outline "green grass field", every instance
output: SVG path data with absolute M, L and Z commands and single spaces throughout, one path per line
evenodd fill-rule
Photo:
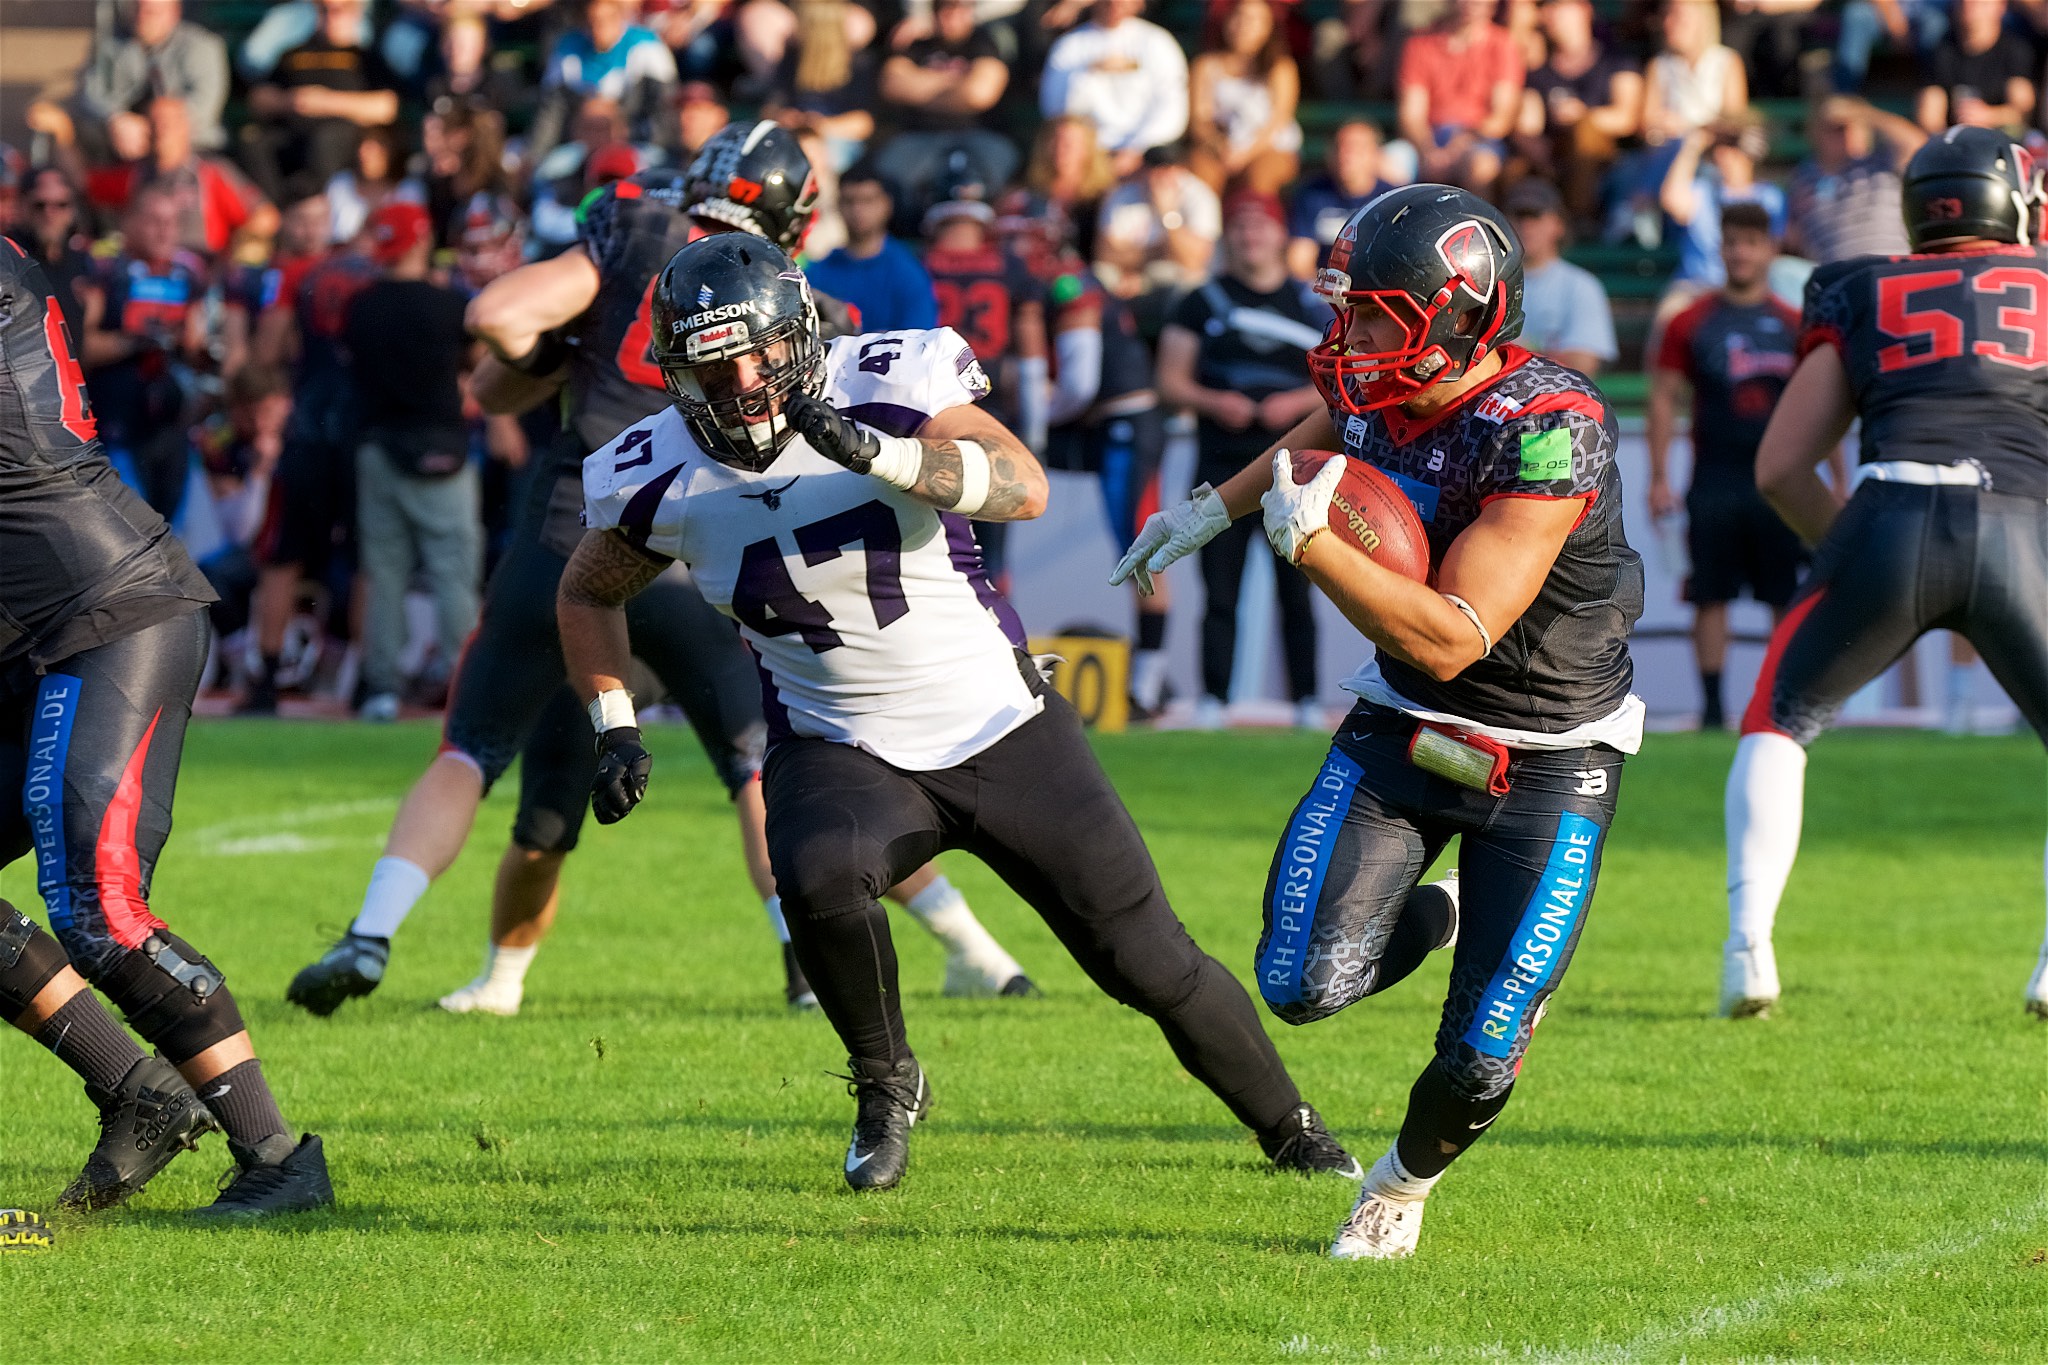
M 2048 1355 L 2048 1029 L 2024 1018 L 2018 1000 L 2042 927 L 2043 756 L 2033 741 L 1842 733 L 1814 752 L 1805 847 L 1778 931 L 1786 994 L 1777 1019 L 1736 1025 L 1712 1017 L 1723 921 L 1720 799 L 1730 740 L 1658 736 L 1630 766 L 1591 924 L 1503 1120 L 1437 1189 L 1416 1261 L 1335 1265 L 1320 1256 L 1352 1196 L 1348 1185 L 1278 1177 L 1142 1018 L 1097 995 L 1033 916 L 976 863 L 952 858 L 948 870 L 1047 992 L 1043 1001 L 942 1000 L 939 950 L 898 915 L 911 1031 L 938 1098 L 899 1191 L 855 1198 L 837 1176 L 851 1112 L 828 1027 L 781 1008 L 775 949 L 745 883 L 724 802 L 684 731 L 659 731 L 655 793 L 627 825 L 589 830 L 519 1019 L 451 1018 L 431 1002 L 475 972 L 490 879 L 511 813 L 511 783 L 490 802 L 469 853 L 406 926 L 382 991 L 322 1022 L 283 1005 L 284 984 L 350 918 L 396 798 L 432 748 L 428 729 L 211 723 L 194 731 L 156 906 L 226 968 L 291 1118 L 326 1137 L 341 1207 L 255 1230 L 194 1229 L 182 1219 L 229 1161 L 219 1138 L 176 1163 L 127 1211 L 56 1222 L 56 1250 L 0 1258 L 0 1360 L 770 1360 L 1725 1359 L 2040 1360 Z M 1258 897 L 1273 839 L 1323 747 L 1315 736 L 1164 734 L 1106 739 L 1100 746 L 1198 940 L 1242 975 L 1259 929 Z M 1445 964 L 1437 960 L 1386 995 L 1303 1031 L 1269 1023 L 1305 1092 L 1368 1162 L 1389 1141 L 1432 1034 Z M 5 1045 L 0 1203 L 46 1210 L 90 1144 L 92 1112 L 69 1073 L 18 1037 Z M 30 905 L 33 873 L 17 864 L 0 889 Z

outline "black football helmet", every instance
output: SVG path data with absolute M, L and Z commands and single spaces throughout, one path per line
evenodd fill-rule
M 775 123 L 766 121 L 730 124 L 711 137 L 685 173 L 684 209 L 694 218 L 720 224 L 766 238 L 788 252 L 797 252 L 813 218 L 819 194 L 818 179 L 794 135 Z
M 675 405 L 707 452 L 724 464 L 755 473 L 768 468 L 797 434 L 784 417 L 785 402 L 795 391 L 820 396 L 825 384 L 825 348 L 820 338 L 819 319 L 806 278 L 779 246 L 746 233 L 717 233 L 682 246 L 661 273 L 652 296 L 652 355 Z
M 1904 171 L 1901 199 L 1903 221 L 1914 252 L 1955 239 L 1975 238 L 2025 245 L 2040 242 L 2043 198 L 2042 172 L 2030 153 L 2004 133 L 1988 128 L 1958 125 L 1927 141 L 1910 159 Z
M 1358 413 L 1399 403 L 1436 383 L 1461 377 L 1474 363 L 1520 334 L 1523 324 L 1523 251 L 1505 216 L 1478 196 L 1444 184 L 1415 184 L 1383 193 L 1352 214 L 1334 241 L 1313 287 L 1338 313 L 1322 343 L 1308 353 L 1311 374 L 1328 403 L 1344 411 Z M 1377 306 L 1402 327 L 1405 339 L 1398 349 L 1382 352 L 1354 351 L 1346 342 L 1355 312 L 1362 305 Z

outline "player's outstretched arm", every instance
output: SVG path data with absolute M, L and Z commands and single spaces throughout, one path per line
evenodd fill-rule
M 588 705 L 600 759 L 592 791 L 593 811 L 602 824 L 622 820 L 644 796 L 653 760 L 643 745 L 625 678 L 632 656 L 623 605 L 660 575 L 670 561 L 635 548 L 617 528 L 587 530 L 565 569 L 558 590 L 555 612 L 569 680 Z
M 1016 434 L 992 416 L 966 403 L 950 407 L 927 419 L 913 438 L 881 435 L 846 418 L 822 399 L 799 393 L 788 400 L 788 420 L 820 454 L 859 473 L 874 476 L 940 509 L 983 521 L 1029 520 L 1044 513 L 1050 487 L 1042 467 Z
M 469 303 L 464 320 L 469 331 L 490 349 L 492 358 L 479 368 L 473 384 L 478 399 L 488 412 L 502 414 L 526 411 L 555 390 L 567 352 L 548 335 L 578 317 L 594 303 L 602 280 L 596 267 L 580 244 L 558 256 L 519 267 L 491 282 Z
M 1855 415 L 1854 398 L 1840 354 L 1832 345 L 1822 345 L 1809 352 L 1789 382 L 1774 411 L 1758 449 L 1755 472 L 1760 491 L 1785 522 L 1809 544 L 1818 544 L 1831 526 L 1839 506 L 1837 495 L 1817 476 L 1816 467 L 1837 452 Z

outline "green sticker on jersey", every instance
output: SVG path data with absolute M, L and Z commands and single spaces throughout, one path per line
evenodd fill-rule
M 1520 438 L 1521 459 L 1519 477 L 1524 482 L 1552 482 L 1573 477 L 1573 445 L 1570 432 L 1562 428 L 1542 432 L 1524 433 Z

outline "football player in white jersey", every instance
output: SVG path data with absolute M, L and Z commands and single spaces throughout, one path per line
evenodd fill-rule
M 906 1167 L 908 1130 L 929 1106 L 930 1086 L 906 1039 L 887 920 L 875 897 L 925 860 L 948 847 L 975 852 L 1034 908 L 1104 991 L 1156 1020 L 1182 1064 L 1219 1095 L 1282 1169 L 1363 1174 L 1295 1088 L 1238 981 L 1194 944 L 1169 906 L 1142 837 L 1088 748 L 1075 711 L 1046 686 L 1026 653 L 1015 615 L 985 577 L 967 519 L 1024 520 L 1044 510 L 1048 481 L 1020 439 L 973 403 L 989 386 L 966 341 L 948 328 L 821 340 L 806 279 L 774 245 L 731 233 L 685 245 L 665 270 L 654 295 L 654 350 L 675 406 L 631 427 L 585 462 L 586 531 L 561 581 L 557 615 L 572 682 L 589 702 L 601 756 L 593 803 L 600 822 L 620 820 L 644 794 L 650 765 L 622 679 L 630 657 L 622 605 L 674 560 L 685 561 L 708 601 L 736 619 L 762 667 L 771 735 L 764 776 L 769 854 L 800 963 L 847 1050 L 857 1110 L 844 1178 L 858 1190 L 894 1186 Z

